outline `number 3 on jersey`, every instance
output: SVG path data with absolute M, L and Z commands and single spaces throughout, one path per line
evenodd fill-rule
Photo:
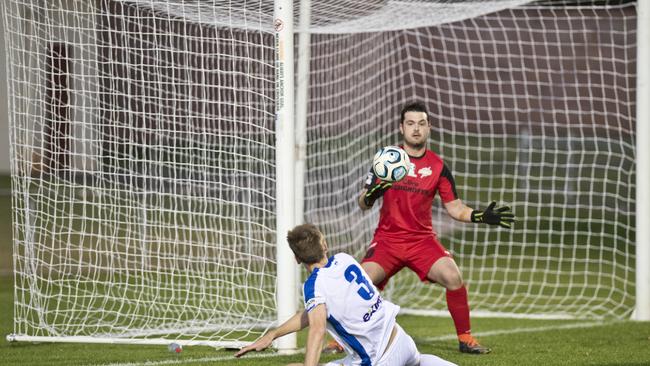
M 360 268 L 354 264 L 347 267 L 344 273 L 345 278 L 348 282 L 352 283 L 353 281 L 360 285 L 360 287 L 357 292 L 362 298 L 366 300 L 370 300 L 374 296 L 375 292 L 372 286 L 368 281 L 363 275 Z

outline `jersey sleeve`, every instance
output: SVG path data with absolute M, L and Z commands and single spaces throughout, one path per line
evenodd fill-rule
M 303 289 L 303 294 L 305 306 L 305 311 L 309 312 L 318 305 L 325 303 L 325 298 L 323 294 L 318 290 L 317 281 L 317 272 L 313 272 L 304 284 Z
M 443 203 L 450 202 L 459 198 L 456 190 L 455 182 L 453 176 L 451 172 L 446 165 L 443 165 L 438 182 L 437 189 Z

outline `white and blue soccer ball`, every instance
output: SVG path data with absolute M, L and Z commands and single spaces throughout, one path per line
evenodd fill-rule
M 378 178 L 384 181 L 393 182 L 397 182 L 405 178 L 409 171 L 410 167 L 410 161 L 408 156 L 404 150 L 396 146 L 387 146 L 380 149 L 375 155 L 373 159 L 372 169 Z

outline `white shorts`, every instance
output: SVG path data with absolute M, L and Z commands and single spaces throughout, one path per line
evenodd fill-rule
M 391 366 L 395 365 L 406 366 L 418 366 L 420 363 L 420 354 L 412 338 L 396 323 L 397 332 L 395 337 L 376 365 L 379 366 Z
M 412 338 L 396 323 L 397 332 L 393 341 L 377 363 L 373 363 L 373 365 L 380 366 L 417 366 L 420 362 L 420 355 Z M 347 358 L 329 362 L 324 366 L 356 366 L 360 365 L 360 359 L 349 356 Z

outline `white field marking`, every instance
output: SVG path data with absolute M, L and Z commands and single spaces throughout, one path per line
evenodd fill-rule
M 197 358 L 183 358 L 182 356 L 172 360 L 149 361 L 139 362 L 120 363 L 100 364 L 91 364 L 95 366 L 152 366 L 175 365 L 180 365 L 203 362 L 233 361 L 237 360 L 233 355 L 228 355 L 226 356 L 221 356 Z M 248 354 L 238 360 L 255 359 L 270 358 L 284 356 L 288 356 L 284 354 L 270 353 L 268 354 Z M 304 353 L 305 349 L 300 349 L 297 353 Z
M 498 335 L 518 333 L 527 333 L 540 332 L 552 330 L 564 330 L 569 329 L 590 328 L 614 324 L 621 321 L 612 321 L 608 322 L 598 321 L 599 322 L 578 323 L 554 326 L 547 326 L 527 328 L 516 328 L 472 333 L 472 335 L 479 337 L 497 336 Z M 452 340 L 457 339 L 457 335 L 445 335 L 426 338 L 419 338 L 420 343 L 425 342 Z
M 552 330 L 561 330 L 570 329 L 589 328 L 614 324 L 620 321 L 600 322 L 580 323 L 576 323 L 563 325 L 526 328 L 516 328 L 472 333 L 478 337 L 484 337 L 507 334 L 520 333 L 527 333 L 540 332 Z M 236 360 L 231 354 L 227 356 L 209 357 L 190 359 L 179 358 L 174 360 L 151 361 L 126 363 L 96 364 L 94 366 L 158 366 L 167 365 L 186 364 L 202 362 L 208 362 Z M 455 335 L 444 335 L 435 337 L 423 338 L 419 338 L 417 343 L 437 341 L 454 340 L 458 337 Z M 241 359 L 270 358 L 284 356 L 279 354 L 258 354 L 246 355 Z M 304 349 L 300 349 L 298 353 L 304 353 Z

